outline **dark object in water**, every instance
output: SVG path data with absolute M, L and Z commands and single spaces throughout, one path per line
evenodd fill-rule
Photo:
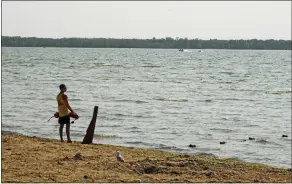
M 91 144 L 93 140 L 93 138 L 95 127 L 97 116 L 98 110 L 98 106 L 95 106 L 94 108 L 92 120 L 91 121 L 86 132 L 86 134 L 83 140 L 82 144 Z
M 227 142 L 223 141 L 221 142 L 219 143 L 221 144 L 225 144 Z
M 188 146 L 192 148 L 196 147 L 196 145 L 189 144 L 191 145 Z
M 282 137 L 288 137 L 288 135 L 282 135 Z
M 249 137 L 249 140 L 255 140 L 255 138 L 253 137 Z
M 179 49 L 179 51 L 184 51 L 184 49 Z

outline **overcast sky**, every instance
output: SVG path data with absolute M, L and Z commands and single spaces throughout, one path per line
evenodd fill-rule
M 26 2 L 2 1 L 2 35 L 7 36 L 26 36 L 58 38 L 63 37 L 100 37 L 129 38 L 176 37 L 181 37 L 207 39 L 250 39 L 254 38 L 261 39 L 291 39 L 291 1 L 279 1 L 254 2 L 250 1 L 236 2 L 229 1 L 223 2 L 200 1 L 202 2 L 189 1 L 183 2 L 179 1 L 163 2 L 147 2 L 143 1 L 115 2 L 111 1 L 107 2 L 90 1 L 84 2 L 80 1 L 62 2 L 38 2 L 36 1 Z

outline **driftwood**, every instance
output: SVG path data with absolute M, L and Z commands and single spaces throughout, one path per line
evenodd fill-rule
M 82 144 L 91 144 L 93 140 L 94 133 L 95 127 L 97 116 L 98 110 L 98 106 L 95 106 L 94 109 L 92 119 L 90 123 L 86 132 L 86 134 L 83 140 Z

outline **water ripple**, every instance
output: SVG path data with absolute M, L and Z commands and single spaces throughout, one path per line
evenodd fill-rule
M 99 106 L 95 139 L 102 139 L 106 143 L 118 145 L 132 145 L 192 154 L 202 153 L 228 157 L 236 157 L 245 161 L 257 162 L 284 167 L 290 167 L 289 163 L 291 151 L 291 138 L 281 138 L 282 134 L 291 135 L 291 51 L 229 50 L 205 50 L 199 54 L 197 50 L 187 53 L 179 52 L 169 49 L 126 49 L 30 48 L 10 48 L 2 47 L 2 132 L 14 132 L 28 135 L 43 136 L 58 138 L 58 124 L 56 119 L 48 123 L 47 119 L 57 110 L 56 96 L 59 92 L 58 85 L 64 82 L 67 86 L 70 105 L 79 114 L 80 118 L 72 127 L 72 139 L 82 141 L 84 134 L 92 116 L 93 106 Z M 247 139 L 248 135 L 256 135 L 256 140 L 240 142 Z M 196 149 L 189 149 L 189 143 L 197 145 Z M 220 145 L 219 141 L 227 141 L 226 145 Z

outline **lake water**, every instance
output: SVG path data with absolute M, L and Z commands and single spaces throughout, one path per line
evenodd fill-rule
M 67 85 L 69 102 L 80 117 L 71 127 L 71 136 L 73 141 L 82 141 L 92 116 L 94 106 L 99 106 L 98 118 L 96 124 L 94 142 L 99 143 L 136 147 L 162 149 L 168 151 L 191 154 L 211 154 L 221 157 L 237 158 L 249 162 L 262 163 L 278 167 L 291 167 L 291 51 L 218 50 L 191 50 L 187 52 L 180 52 L 176 50 L 144 49 L 93 49 L 71 48 L 2 48 L 2 132 L 15 132 L 30 136 L 37 136 L 53 138 L 59 138 L 57 119 L 48 120 L 57 110 L 56 96 L 59 91 L 58 87 L 62 82 Z M 189 148 L 188 144 L 195 144 L 197 148 Z M 218 143 L 225 140 L 224 146 Z M 289 137 L 281 138 L 284 133 Z M 253 136 L 256 140 L 247 140 Z

